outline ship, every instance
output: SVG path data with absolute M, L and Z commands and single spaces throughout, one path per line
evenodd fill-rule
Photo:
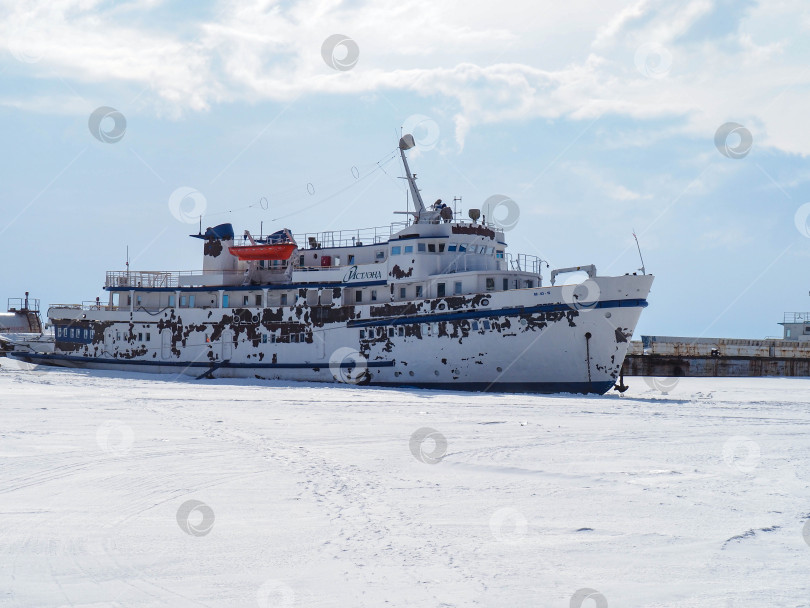
M 547 283 L 543 275 L 543 260 L 534 255 L 509 253 L 505 236 L 509 229 L 476 208 L 464 212 L 440 202 L 425 204 L 405 152 L 416 146 L 412 135 L 402 135 L 398 147 L 407 183 L 408 209 L 403 220 L 382 228 L 295 234 L 285 227 L 270 235 L 236 234 L 232 224 L 219 224 L 191 236 L 202 243 L 202 271 L 107 271 L 103 299 L 49 307 L 48 318 L 54 333 L 53 352 L 14 351 L 8 355 L 28 364 L 183 375 L 199 378 L 239 378 L 493 392 L 555 393 L 560 392 L 604 394 L 614 386 L 655 277 L 642 271 L 601 277 L 593 264 L 553 269 Z M 557 283 L 561 275 L 577 279 Z

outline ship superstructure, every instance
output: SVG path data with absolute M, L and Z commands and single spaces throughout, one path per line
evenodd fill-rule
M 31 363 L 206 376 L 239 377 L 493 391 L 605 393 L 616 380 L 653 280 L 651 275 L 598 276 L 593 265 L 552 270 L 550 284 L 545 284 L 539 257 L 509 254 L 503 230 L 472 209 L 467 220 L 440 202 L 425 206 L 404 154 L 415 142 L 406 134 L 399 146 L 414 206 L 406 221 L 383 228 L 295 235 L 286 228 L 270 235 L 236 235 L 231 224 L 220 224 L 193 236 L 203 243 L 202 271 L 110 271 L 105 278 L 106 298 L 78 305 L 53 305 L 47 313 L 54 328 L 55 352 L 39 354 L 16 352 L 12 356 Z M 587 279 L 575 285 L 554 285 L 559 273 L 576 271 L 587 273 Z

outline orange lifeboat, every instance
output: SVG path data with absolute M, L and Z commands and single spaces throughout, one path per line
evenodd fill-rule
M 245 261 L 274 260 L 288 260 L 297 246 L 295 243 L 279 243 L 275 244 L 260 244 L 240 246 L 233 246 L 229 247 L 229 252 L 240 260 Z

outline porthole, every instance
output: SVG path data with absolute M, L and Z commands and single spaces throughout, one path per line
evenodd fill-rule
M 528 322 L 525 318 L 521 318 L 520 320 L 520 324 L 524 326 L 525 326 L 529 323 Z
M 611 318 L 612 314 L 610 312 L 606 312 L 605 315 L 606 318 Z
M 414 376 L 414 372 L 411 370 L 410 372 L 409 370 L 409 375 L 412 376 Z
M 488 306 L 489 304 L 489 300 L 486 298 L 485 298 L 481 300 L 481 306 Z
M 499 365 L 497 368 L 496 366 L 496 370 L 497 372 L 501 372 L 503 371 L 501 367 Z
M 437 370 L 435 370 L 434 373 L 435 376 L 439 376 L 439 371 Z

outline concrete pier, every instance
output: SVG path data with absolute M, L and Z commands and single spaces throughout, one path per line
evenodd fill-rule
M 810 341 L 783 339 L 758 340 L 653 336 L 642 336 L 642 342 L 632 342 L 621 372 L 627 376 L 688 377 L 709 377 L 810 376 Z

